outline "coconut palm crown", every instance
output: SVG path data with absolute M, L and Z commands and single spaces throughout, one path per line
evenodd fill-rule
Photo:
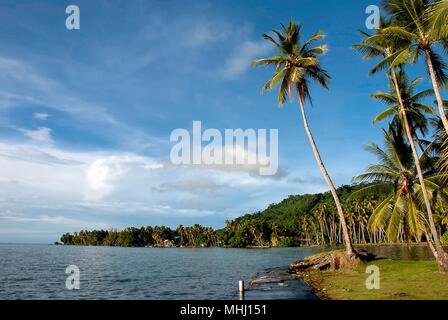
M 422 82 L 423 78 L 419 77 L 411 81 L 403 69 L 397 70 L 398 85 L 400 89 L 401 96 L 413 137 L 416 142 L 420 147 L 422 152 L 424 151 L 422 144 L 422 140 L 417 137 L 418 132 L 423 137 L 428 133 L 429 123 L 427 115 L 434 115 L 435 111 L 433 107 L 421 101 L 425 98 L 433 96 L 434 93 L 432 89 L 428 89 L 417 92 L 415 92 L 416 87 Z M 400 102 L 393 81 L 390 79 L 389 87 L 389 91 L 378 91 L 371 95 L 372 99 L 385 103 L 388 107 L 387 109 L 376 116 L 373 121 L 374 124 L 392 117 L 391 123 L 396 128 L 398 132 L 404 133 L 402 114 L 400 111 Z
M 263 66 L 275 65 L 275 75 L 262 87 L 262 91 L 272 90 L 280 83 L 280 88 L 278 94 L 278 102 L 279 106 L 283 105 L 288 97 L 293 99 L 293 89 L 297 92 L 299 99 L 312 101 L 309 91 L 309 84 L 310 80 L 316 81 L 323 87 L 327 89 L 330 77 L 327 71 L 321 68 L 319 61 L 318 56 L 327 53 L 327 45 L 318 45 L 314 46 L 315 42 L 322 40 L 326 36 L 321 32 L 316 32 L 312 37 L 301 45 L 300 36 L 301 26 L 291 20 L 287 26 L 281 24 L 284 33 L 274 28 L 273 32 L 278 39 L 274 39 L 270 34 L 263 34 L 263 38 L 273 43 L 277 50 L 277 54 L 271 57 L 256 60 L 252 62 L 252 66 Z

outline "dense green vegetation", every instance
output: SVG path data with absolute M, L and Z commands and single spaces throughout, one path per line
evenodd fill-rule
M 206 228 L 196 224 L 191 227 L 183 227 L 181 224 L 176 230 L 163 226 L 158 226 L 152 227 L 150 226 L 138 228 L 132 227 L 119 231 L 114 229 L 110 230 L 97 230 L 89 231 L 83 230 L 73 234 L 67 233 L 61 236 L 62 243 L 69 245 L 118 246 L 125 247 L 167 246 L 217 246 L 218 244 L 216 233 L 212 228 Z
M 266 210 L 250 215 L 246 215 L 226 223 L 226 227 L 218 232 L 219 236 L 223 243 L 236 247 L 251 246 L 280 246 L 303 245 L 333 245 L 342 243 L 342 233 L 332 195 L 328 192 L 314 195 L 299 195 L 291 196 L 279 203 L 270 205 Z M 376 243 L 386 241 L 383 229 L 372 233 L 368 228 L 367 223 L 375 207 L 384 200 L 391 189 L 389 186 L 383 186 L 370 190 L 366 190 L 367 185 L 343 186 L 337 189 L 338 194 L 345 212 L 349 231 L 354 243 Z M 362 194 L 357 193 L 361 190 L 365 190 Z

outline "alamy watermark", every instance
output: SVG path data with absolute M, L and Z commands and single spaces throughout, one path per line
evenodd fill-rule
M 79 290 L 80 288 L 80 271 L 78 266 L 74 265 L 70 265 L 65 269 L 65 274 L 69 276 L 66 279 L 65 285 L 68 290 L 74 290 L 72 289 Z
M 378 266 L 374 265 L 369 265 L 366 269 L 365 273 L 370 274 L 367 278 L 365 284 L 367 289 L 370 290 L 379 290 L 380 288 L 380 270 Z
M 65 13 L 69 15 L 66 19 L 65 24 L 67 29 L 70 30 L 79 30 L 80 28 L 80 10 L 78 6 L 76 5 L 70 5 L 66 7 L 66 9 Z
M 370 5 L 366 7 L 365 13 L 370 15 L 366 18 L 365 24 L 366 28 L 370 30 L 376 30 L 380 28 L 380 8 L 376 5 Z
M 202 131 L 202 125 L 201 121 L 193 121 L 193 126 L 192 133 L 185 129 L 177 129 L 173 130 L 170 136 L 170 141 L 175 143 L 170 152 L 170 160 L 172 164 L 179 165 L 231 166 L 252 167 L 258 168 L 259 174 L 265 176 L 271 176 L 276 174 L 278 170 L 278 129 L 269 129 L 269 136 L 267 135 L 268 129 L 225 129 L 223 134 L 219 130 L 211 128 Z

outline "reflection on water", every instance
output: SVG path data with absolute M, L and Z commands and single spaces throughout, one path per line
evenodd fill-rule
M 310 287 L 306 285 L 302 279 L 295 275 L 290 275 L 285 268 L 272 268 L 260 272 L 253 276 L 244 297 L 247 300 L 262 300 L 267 299 L 272 300 L 276 299 L 283 300 L 316 300 L 317 298 Z
M 376 245 L 374 246 L 357 246 L 357 248 L 362 248 L 369 252 L 374 254 L 379 257 L 383 257 L 392 259 L 397 260 L 434 260 L 434 257 L 429 247 L 425 245 L 413 245 L 409 246 L 405 245 Z

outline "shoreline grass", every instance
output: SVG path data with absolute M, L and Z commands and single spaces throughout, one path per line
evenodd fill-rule
M 368 263 L 364 263 L 354 270 L 335 270 L 313 271 L 308 272 L 302 275 L 303 280 L 312 288 L 317 296 L 323 300 L 448 300 L 448 278 L 443 274 L 438 271 L 438 267 L 435 261 L 417 261 L 395 260 L 383 258 L 378 258 Z M 380 273 L 380 289 L 367 290 L 366 286 L 366 280 L 370 274 L 364 273 L 368 265 L 374 265 L 379 267 Z

